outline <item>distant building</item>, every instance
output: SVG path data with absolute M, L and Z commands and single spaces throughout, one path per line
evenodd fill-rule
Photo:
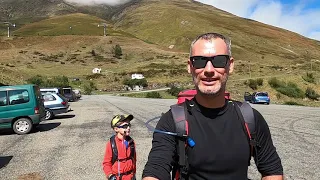
M 92 73 L 97 74 L 97 73 L 101 73 L 101 68 L 94 68 L 92 71 Z
M 144 79 L 144 76 L 141 74 L 135 74 L 137 73 L 131 75 L 131 79 Z

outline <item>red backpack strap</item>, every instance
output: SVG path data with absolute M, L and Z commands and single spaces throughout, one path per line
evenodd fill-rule
M 185 103 L 183 103 L 183 104 L 170 106 L 173 117 L 175 124 L 177 135 L 178 133 L 177 140 L 177 155 L 178 160 L 177 164 L 173 167 L 172 178 L 173 180 L 176 179 L 182 180 L 186 179 L 188 172 L 188 167 L 189 165 L 187 160 L 186 151 L 186 138 L 183 138 L 188 136 L 188 122 L 186 116 Z

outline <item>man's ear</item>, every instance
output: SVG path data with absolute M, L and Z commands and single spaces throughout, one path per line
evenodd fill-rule
M 188 69 L 188 73 L 191 74 L 191 71 L 192 65 L 190 60 L 188 60 L 187 69 Z
M 229 66 L 229 74 L 233 74 L 232 73 L 234 69 L 234 58 L 232 57 L 230 57 Z

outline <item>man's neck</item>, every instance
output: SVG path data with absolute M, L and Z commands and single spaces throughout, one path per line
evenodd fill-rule
M 195 98 L 196 98 L 197 102 L 202 106 L 208 108 L 220 108 L 224 106 L 225 104 L 225 99 L 224 94 L 216 96 L 205 95 L 201 94 L 197 94 Z

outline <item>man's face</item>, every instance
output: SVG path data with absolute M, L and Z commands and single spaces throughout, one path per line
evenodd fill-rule
M 115 130 L 116 132 L 126 136 L 130 135 L 130 129 L 131 125 L 130 122 L 124 122 L 120 123 L 117 127 L 116 125 Z
M 188 62 L 188 72 L 192 74 L 193 80 L 196 87 L 199 93 L 207 95 L 217 96 L 221 94 L 224 95 L 225 88 L 229 73 L 233 72 L 233 59 L 231 56 L 229 61 L 228 57 L 226 62 L 227 62 L 225 67 L 214 67 L 211 61 L 203 61 L 203 67 L 194 67 L 190 59 Z M 218 38 L 217 39 L 207 40 L 200 39 L 195 43 L 193 47 L 191 56 L 199 56 L 210 57 L 220 55 L 228 55 L 228 51 L 226 43 L 222 39 Z M 198 59 L 194 59 L 195 61 Z

